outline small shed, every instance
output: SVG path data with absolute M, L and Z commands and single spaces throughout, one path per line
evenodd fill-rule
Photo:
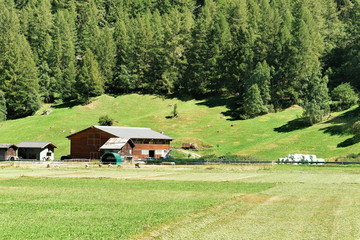
M 110 152 L 108 152 L 104 154 L 101 157 L 101 163 L 104 164 L 108 164 L 121 165 L 122 163 L 122 159 L 120 155 L 116 153 Z
M 16 146 L 18 146 L 18 154 L 19 158 L 25 159 L 40 160 L 46 161 L 47 160 L 54 160 L 54 149 L 58 147 L 57 146 L 50 142 L 22 142 Z
M 18 148 L 16 145 L 12 144 L 0 144 L 0 160 L 8 160 L 15 159 L 16 157 L 16 152 Z
M 111 152 L 119 154 L 124 160 L 131 161 L 133 157 L 133 149 L 135 146 L 134 142 L 129 138 L 110 138 L 106 143 L 99 148 L 99 149 L 102 153 Z

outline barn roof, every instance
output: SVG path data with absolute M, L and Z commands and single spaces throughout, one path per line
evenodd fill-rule
M 131 127 L 127 127 L 107 126 L 91 126 L 90 128 L 95 128 L 108 133 L 119 138 L 143 139 L 161 139 L 172 140 L 174 139 L 170 137 L 155 131 L 149 128 Z M 66 137 L 68 138 L 79 133 L 88 129 L 90 129 L 88 128 L 86 129 L 68 136 Z
M 29 142 L 24 141 L 26 142 L 22 142 L 17 145 L 18 148 L 40 148 L 40 149 L 44 148 L 49 145 L 54 146 L 52 147 L 57 148 L 57 146 L 50 142 L 35 142 L 27 141 Z
M 14 146 L 16 150 L 18 147 L 14 144 L 0 144 L 0 149 L 8 149 L 13 146 Z
M 123 148 L 126 144 L 126 143 L 130 141 L 130 144 L 133 148 L 135 145 L 131 139 L 129 138 L 110 138 L 104 145 L 100 147 L 100 150 L 110 150 L 114 149 L 115 150 L 119 150 Z

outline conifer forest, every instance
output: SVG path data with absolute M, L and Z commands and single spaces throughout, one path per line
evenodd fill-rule
M 281 109 L 297 104 L 304 108 L 304 115 L 310 124 L 322 121 L 332 111 L 344 109 L 356 103 L 357 91 L 360 87 L 360 0 L 354 0 L 78 0 L 0 0 L 0 120 L 20 118 L 34 114 L 43 103 L 60 103 L 72 100 L 89 102 L 90 98 L 104 93 L 115 95 L 129 93 L 153 94 L 165 97 L 172 96 L 186 99 L 219 96 L 235 98 L 234 117 L 245 119 Z

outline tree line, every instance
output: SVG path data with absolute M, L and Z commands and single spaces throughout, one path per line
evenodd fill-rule
M 319 121 L 330 112 L 330 91 L 344 83 L 349 83 L 351 88 L 358 89 L 360 74 L 360 1 L 354 0 L 150 0 L 0 0 L 0 119 L 13 119 L 30 115 L 39 109 L 41 102 L 56 103 L 77 99 L 86 101 L 103 93 L 120 94 L 132 92 L 179 96 L 189 98 L 216 96 L 237 96 L 237 107 L 234 111 L 235 117 L 244 119 L 298 104 L 304 107 L 306 116 L 313 122 Z

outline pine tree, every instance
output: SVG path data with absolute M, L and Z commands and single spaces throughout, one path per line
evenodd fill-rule
M 80 27 L 78 28 L 79 34 L 78 32 L 79 40 L 79 53 L 85 53 L 86 49 L 90 49 L 97 57 L 97 50 L 99 46 L 100 35 L 101 33 L 99 23 L 102 19 L 101 13 L 99 11 L 94 0 L 90 0 L 82 4 L 80 8 L 79 13 L 79 23 Z
M 271 100 L 270 91 L 271 71 L 271 67 L 269 66 L 268 65 L 266 61 L 262 62 L 264 63 L 259 62 L 256 67 L 253 71 L 248 81 L 247 80 L 245 85 L 250 86 L 257 83 L 263 103 L 266 105 L 270 104 Z
M 5 95 L 3 91 L 0 91 L 0 122 L 6 120 L 7 113 L 6 102 Z
M 36 63 L 39 65 L 48 60 L 48 56 L 51 50 L 52 44 L 51 32 L 52 26 L 52 20 L 51 7 L 50 0 L 42 0 L 37 2 L 37 4 L 32 8 L 28 6 L 25 10 L 29 11 L 29 19 L 28 36 L 28 40 L 33 51 Z
M 304 84 L 304 89 L 306 93 L 304 100 L 304 107 L 303 105 L 304 110 L 303 117 L 305 117 L 307 121 L 310 125 L 323 121 L 329 115 L 330 111 L 329 102 L 329 98 L 327 85 L 328 79 L 326 76 L 321 78 L 318 73 L 309 74 L 304 76 L 303 80 Z
M 4 91 L 5 95 L 8 114 L 6 118 L 11 119 L 23 117 L 33 114 L 40 106 L 38 92 L 38 79 L 36 66 L 34 61 L 34 57 L 29 44 L 24 36 L 20 32 L 19 21 L 13 5 L 8 2 L 9 6 L 0 1 L 0 73 L 0 90 Z
M 93 54 L 90 49 L 86 49 L 85 54 L 81 63 L 81 66 L 79 74 L 77 78 L 77 87 L 80 98 L 84 98 L 88 104 L 90 101 L 90 97 L 101 95 L 103 92 L 103 82 L 99 67 L 97 62 Z
M 74 17 L 73 18 L 74 13 L 67 10 L 59 10 L 55 15 L 55 20 L 53 30 L 53 42 L 54 44 L 49 63 L 52 73 L 53 80 L 49 86 L 53 95 L 52 98 L 59 98 L 65 101 L 73 99 L 76 97 L 75 81 L 76 83 L 76 66 L 75 49 L 76 37 Z
M 98 47 L 96 51 L 97 53 L 97 62 L 98 60 L 100 70 L 104 80 L 104 84 L 105 86 L 109 86 L 110 85 L 113 78 L 115 63 L 116 46 L 113 37 L 113 31 L 107 26 L 101 31 L 100 35 Z
M 261 97 L 260 91 L 257 84 L 253 84 L 246 92 L 244 97 L 243 110 L 244 114 L 240 117 L 247 119 L 245 118 L 252 118 L 262 114 L 267 113 L 268 110 L 264 104 Z

